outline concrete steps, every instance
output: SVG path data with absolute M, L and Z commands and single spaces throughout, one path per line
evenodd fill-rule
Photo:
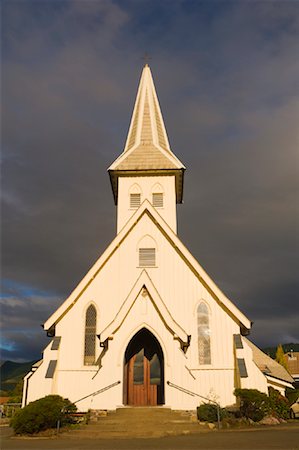
M 137 407 L 131 408 L 127 408 L 120 408 L 112 412 L 105 413 L 96 411 L 92 414 L 90 423 L 81 427 L 80 429 L 73 430 L 64 435 L 73 438 L 112 438 L 155 437 L 178 435 L 196 433 L 200 431 L 210 431 L 199 424 L 194 414 L 189 412 L 173 411 L 169 408 L 159 407 L 147 407 L 149 408 Z

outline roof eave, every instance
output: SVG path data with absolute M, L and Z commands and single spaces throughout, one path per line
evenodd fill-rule
M 155 176 L 160 175 L 164 176 L 173 174 L 176 178 L 176 202 L 180 204 L 183 202 L 183 195 L 184 179 L 185 167 L 178 169 L 151 169 L 129 170 L 116 170 L 108 169 L 109 176 L 113 194 L 115 206 L 118 204 L 118 178 L 122 176 Z
M 270 381 L 271 381 L 283 384 L 284 386 L 289 387 L 294 389 L 294 387 L 291 381 L 285 380 L 281 378 L 276 377 L 271 374 L 267 374 L 269 373 L 265 374 L 264 374 L 266 378 Z

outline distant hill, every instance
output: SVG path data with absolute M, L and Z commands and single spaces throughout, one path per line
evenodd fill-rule
M 295 352 L 299 352 L 299 343 L 289 343 L 287 344 L 282 344 L 283 349 L 285 353 L 286 353 L 292 350 Z M 262 349 L 264 353 L 265 353 L 274 359 L 276 354 L 277 346 L 275 347 L 267 347 Z
M 31 367 L 35 361 L 31 361 L 22 363 L 19 363 L 11 361 L 6 361 L 1 364 L 0 370 L 1 376 L 1 385 L 0 387 L 1 391 L 9 392 L 13 390 L 18 382 L 30 371 Z

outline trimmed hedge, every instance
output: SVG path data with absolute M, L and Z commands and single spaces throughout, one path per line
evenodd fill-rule
M 10 424 L 13 428 L 16 434 L 33 434 L 51 428 L 56 428 L 59 419 L 61 426 L 62 426 L 69 422 L 66 412 L 73 412 L 77 409 L 75 405 L 71 403 L 68 399 L 64 399 L 57 395 L 50 395 L 30 403 L 25 407 L 18 411 L 13 417 Z

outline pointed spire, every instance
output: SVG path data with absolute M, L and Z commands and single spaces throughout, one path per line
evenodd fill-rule
M 166 131 L 163 120 L 150 68 L 146 63 L 142 72 L 132 117 L 124 152 L 128 151 L 132 148 L 139 145 L 149 145 L 151 144 L 162 148 L 167 151 L 171 152 Z
M 110 174 L 115 200 L 117 204 L 117 186 L 119 173 L 137 173 L 153 171 L 170 171 L 176 174 L 177 190 L 178 203 L 182 201 L 183 176 L 184 166 L 171 150 L 168 139 L 155 88 L 149 64 L 145 64 L 141 76 L 136 99 L 124 151 L 112 164 L 108 170 Z

